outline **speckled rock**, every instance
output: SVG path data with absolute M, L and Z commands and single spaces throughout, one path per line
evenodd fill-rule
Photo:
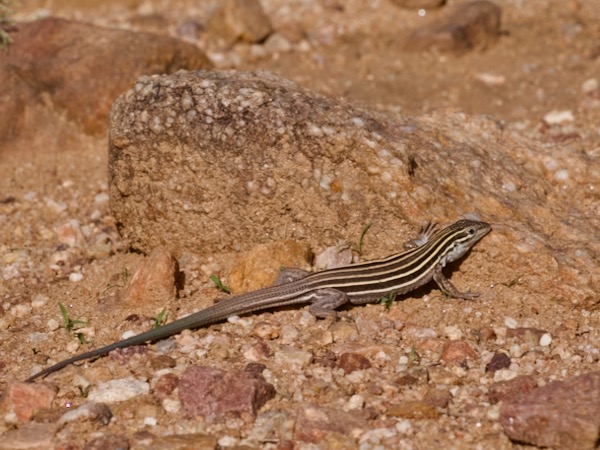
M 462 215 L 474 215 L 491 222 L 495 231 L 472 251 L 467 264 L 480 265 L 491 257 L 502 269 L 501 280 L 518 280 L 533 292 L 574 303 L 592 302 L 600 285 L 600 249 L 590 246 L 600 222 L 594 189 L 574 191 L 581 183 L 600 187 L 600 169 L 583 153 L 575 153 L 566 146 L 546 146 L 514 133 L 504 132 L 499 123 L 482 117 L 472 117 L 451 111 L 415 118 L 383 115 L 313 94 L 282 78 L 263 72 L 198 72 L 140 78 L 134 87 L 115 101 L 110 118 L 109 183 L 112 210 L 123 236 L 133 247 L 145 251 L 163 244 L 176 255 L 185 250 L 201 254 L 250 247 L 256 243 L 289 239 L 327 246 L 341 240 L 356 241 L 365 224 L 371 222 L 369 249 L 379 256 L 399 249 L 415 228 L 433 218 L 446 223 Z M 495 274 L 477 273 L 480 284 L 499 276 Z M 477 292 L 477 282 L 469 286 Z

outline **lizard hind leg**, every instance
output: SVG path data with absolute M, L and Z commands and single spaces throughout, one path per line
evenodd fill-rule
M 427 222 L 420 230 L 418 235 L 414 238 L 407 241 L 403 244 L 404 249 L 408 250 L 420 247 L 429 241 L 438 228 L 438 223 L 434 222 Z
M 343 292 L 339 290 L 331 288 L 325 288 L 323 289 L 319 289 L 313 292 L 312 303 L 310 306 L 309 310 L 311 314 L 318 318 L 336 317 L 337 313 L 335 309 L 343 305 L 349 301 L 348 296 Z
M 295 268 L 283 268 L 280 272 L 273 286 L 278 286 L 290 283 L 304 278 L 312 273 L 303 269 Z

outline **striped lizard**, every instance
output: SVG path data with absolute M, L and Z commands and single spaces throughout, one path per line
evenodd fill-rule
M 106 355 L 112 350 L 159 340 L 178 333 L 186 329 L 195 329 L 222 321 L 233 315 L 240 315 L 273 308 L 299 304 L 310 304 L 309 311 L 315 316 L 321 318 L 335 314 L 335 309 L 347 303 L 358 305 L 376 301 L 386 296 L 406 294 L 427 283 L 433 279 L 443 293 L 455 298 L 472 299 L 478 297 L 476 293 L 459 291 L 441 271 L 445 265 L 460 258 L 484 236 L 491 231 L 491 226 L 484 222 L 469 220 L 460 220 L 438 231 L 436 225 L 429 224 L 422 229 L 418 238 L 406 243 L 404 251 L 384 258 L 307 274 L 295 270 L 291 281 L 229 298 L 202 310 L 165 325 L 103 347 L 71 357 L 42 370 L 28 378 L 28 382 L 56 371 L 76 362 Z

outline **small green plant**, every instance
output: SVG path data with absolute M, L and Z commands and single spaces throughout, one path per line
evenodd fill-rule
M 395 300 L 397 295 L 394 291 L 382 297 L 378 300 L 378 303 L 385 306 L 388 311 L 390 307 L 391 307 Z
M 85 387 L 85 388 L 81 386 L 78 386 L 79 392 L 80 390 L 80 394 L 83 398 L 87 398 L 90 390 L 92 386 L 91 384 Z
M 68 312 L 65 306 L 61 303 L 59 303 L 59 307 L 63 318 L 63 326 L 68 333 L 73 333 L 74 336 L 79 340 L 81 344 L 85 344 L 88 342 L 84 334 L 76 331 L 76 328 L 87 323 L 87 322 L 77 319 L 74 320 L 69 317 Z
M 65 306 L 61 303 L 59 303 L 59 308 L 60 308 L 64 323 L 63 326 L 68 333 L 69 331 L 69 333 L 74 331 L 76 326 L 84 324 L 86 324 L 86 322 L 78 319 L 72 320 L 74 319 L 69 318 L 68 312 Z
M 361 232 L 358 242 L 353 248 L 353 250 L 359 255 L 357 256 L 362 256 L 364 238 L 366 234 L 373 224 L 372 221 L 364 226 Z
M 219 277 L 215 275 L 211 275 L 209 278 L 214 283 L 218 290 L 225 293 L 230 294 L 231 292 L 230 288 L 224 284 L 223 283 Z
M 151 319 L 154 323 L 153 324 L 152 329 L 154 329 L 158 328 L 163 325 L 166 319 L 166 308 L 163 308 L 159 314 L 155 317 Z
M 408 362 L 409 367 L 411 367 L 420 363 L 420 355 L 419 355 L 414 347 L 411 347 L 409 355 L 409 364 Z
M 0 48 L 6 52 L 8 51 L 9 46 L 12 42 L 12 39 L 8 32 L 12 29 L 13 23 L 11 17 L 14 12 L 12 8 L 14 1 L 12 0 L 0 0 Z
M 128 268 L 127 267 L 123 267 L 121 271 L 120 276 L 121 280 L 120 283 L 114 284 L 110 284 L 102 291 L 102 295 L 103 295 L 108 291 L 114 288 L 122 288 L 126 286 L 128 281 L 130 277 L 130 273 Z

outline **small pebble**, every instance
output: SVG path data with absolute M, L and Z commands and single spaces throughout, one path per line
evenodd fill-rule
M 156 426 L 158 423 L 157 419 L 154 417 L 145 417 L 143 421 L 143 424 L 149 426 Z
M 582 87 L 583 92 L 588 93 L 598 90 L 599 86 L 599 81 L 595 78 L 591 78 L 583 82 Z
M 150 386 L 148 382 L 130 377 L 117 379 L 98 384 L 90 390 L 88 400 L 98 402 L 113 403 L 125 401 L 141 395 L 147 395 L 150 390 Z
M 78 351 L 80 347 L 80 342 L 78 341 L 70 341 L 66 346 L 66 350 L 70 353 L 74 353 Z
M 105 203 L 109 201 L 109 197 L 108 193 L 98 193 L 94 198 L 94 202 L 97 204 L 101 204 Z
M 42 294 L 38 293 L 33 298 L 31 302 L 32 309 L 33 308 L 39 308 L 45 306 L 49 300 L 48 297 Z
M 47 323 L 47 327 L 49 331 L 55 331 L 60 328 L 60 325 L 58 321 L 54 319 L 49 319 Z
M 509 369 L 501 369 L 495 372 L 494 373 L 494 380 L 495 382 L 512 380 L 518 376 L 518 374 L 516 371 Z
M 74 273 L 69 274 L 69 281 L 74 282 L 78 282 L 82 281 L 84 277 L 83 274 L 76 272 L 72 272 Z
M 345 410 L 355 410 L 362 409 L 364 405 L 365 401 L 364 399 L 361 395 L 356 394 L 352 396 L 351 396 L 347 403 Z
M 574 116 L 571 110 L 561 110 L 563 111 L 554 110 L 544 115 L 543 119 L 548 125 L 552 125 L 559 124 L 565 122 L 570 122 L 574 121 Z
M 10 309 L 11 314 L 15 317 L 20 318 L 22 318 L 32 313 L 32 307 L 29 305 L 21 304 L 17 304 Z
M 504 322 L 505 326 L 508 328 L 513 329 L 517 328 L 518 324 L 518 323 L 514 318 L 510 317 L 505 317 Z
M 461 339 L 463 335 L 460 329 L 453 325 L 448 326 L 444 327 L 444 333 L 448 338 L 449 339 L 453 341 Z
M 552 337 L 550 333 L 544 333 L 541 337 L 539 342 L 540 346 L 545 347 L 549 346 L 552 342 Z

